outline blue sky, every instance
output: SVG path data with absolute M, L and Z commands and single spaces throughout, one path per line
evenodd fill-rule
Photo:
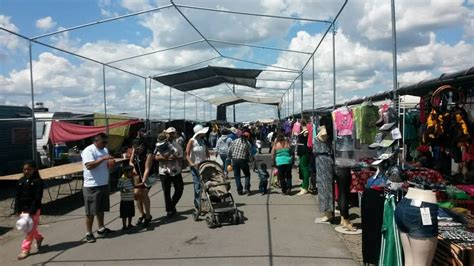
M 407 85 L 438 76 L 442 73 L 458 71 L 473 66 L 471 58 L 474 53 L 474 0 L 422 0 L 418 1 L 396 0 L 399 74 L 398 78 L 401 84 Z M 342 102 L 352 98 L 365 96 L 391 89 L 391 53 L 390 2 L 353 0 L 349 2 L 337 23 L 336 48 L 338 101 Z M 94 26 L 40 39 L 46 43 L 105 62 L 160 49 L 200 39 L 198 35 L 174 9 L 170 9 Z M 148 0 L 94 1 L 0 0 L 0 26 L 30 37 L 57 30 L 169 4 L 169 2 Z M 100 96 L 102 87 L 101 66 L 47 48 L 33 45 L 33 61 L 37 101 L 44 101 L 51 109 L 60 111 L 75 110 L 86 112 L 101 111 L 103 103 Z M 292 21 L 198 11 L 181 8 L 186 15 L 207 38 L 312 52 L 327 26 L 321 23 L 296 23 Z M 183 1 L 176 0 L 176 4 L 183 4 L 239 11 L 320 19 L 328 19 L 335 16 L 343 1 L 293 1 L 285 0 L 263 1 Z M 0 30 L 0 104 L 28 105 L 28 95 L 23 88 L 29 84 L 27 45 Z M 152 75 L 214 57 L 216 53 L 203 43 L 120 63 L 115 65 L 144 76 Z M 144 115 L 130 99 L 142 102 L 143 80 L 108 68 L 107 73 L 108 102 L 111 112 Z M 223 54 L 245 60 L 254 60 L 265 64 L 300 69 L 309 58 L 305 55 L 236 46 L 221 49 Z M 330 105 L 332 100 L 332 37 L 328 35 L 315 56 L 315 73 L 316 106 Z M 277 117 L 275 108 L 263 105 L 243 104 L 237 106 L 238 120 L 252 120 Z M 152 115 L 159 120 L 168 118 L 168 89 L 155 82 L 152 88 Z M 200 98 L 210 100 L 229 95 L 229 89 L 224 86 L 194 91 Z M 304 74 L 304 110 L 312 106 L 312 76 L 310 63 Z M 281 97 L 284 91 L 239 88 L 237 94 L 245 96 Z M 261 66 L 221 58 L 201 65 L 216 65 L 232 67 L 265 68 Z M 174 91 L 172 101 L 172 118 L 183 118 L 182 93 Z M 296 75 L 263 71 L 261 78 L 290 79 Z M 209 118 L 211 112 L 199 102 L 198 119 Z M 295 94 L 295 112 L 301 111 L 298 79 Z M 289 83 L 259 82 L 261 86 L 286 88 Z M 195 100 L 189 100 L 187 112 L 195 113 Z M 283 114 L 286 115 L 287 97 L 283 103 Z M 289 106 L 294 106 L 291 92 Z

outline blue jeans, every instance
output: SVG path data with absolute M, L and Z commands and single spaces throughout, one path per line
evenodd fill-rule
M 418 207 L 412 205 L 412 200 L 408 198 L 403 198 L 398 204 L 395 213 L 395 221 L 400 232 L 406 233 L 411 236 L 416 238 L 420 238 L 435 237 L 438 235 L 438 205 L 433 203 L 426 202 L 422 202 Z M 431 219 L 431 225 L 423 225 L 421 215 L 420 208 L 429 208 Z
M 234 159 L 233 162 L 233 166 L 234 176 L 236 183 L 237 190 L 240 194 L 243 190 L 243 187 L 241 181 L 241 174 L 240 170 L 242 170 L 244 174 L 245 180 L 245 189 L 250 192 L 250 175 L 249 164 L 248 166 L 249 161 L 244 159 Z
M 220 157 L 223 163 L 224 172 L 227 178 L 228 173 L 227 169 L 228 163 L 227 159 L 227 155 L 220 154 Z
M 201 193 L 201 186 L 199 174 L 197 169 L 193 167 L 191 169 L 191 173 L 193 178 L 194 194 L 194 205 L 197 209 L 198 208 L 200 207 Z

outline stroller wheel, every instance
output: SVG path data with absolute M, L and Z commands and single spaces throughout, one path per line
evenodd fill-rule
M 206 218 L 206 223 L 208 227 L 209 228 L 211 229 L 215 227 L 215 224 L 213 220 L 211 215 L 207 215 Z
M 236 219 L 236 224 L 243 223 L 244 219 L 243 220 L 243 216 L 241 212 L 237 210 L 235 214 L 237 218 Z
M 239 221 L 237 212 L 236 212 L 232 214 L 232 224 L 236 225 L 239 224 Z

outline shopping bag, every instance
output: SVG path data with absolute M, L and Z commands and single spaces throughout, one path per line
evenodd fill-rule
M 275 167 L 272 172 L 271 182 L 271 186 L 275 188 L 279 188 L 280 186 L 279 180 L 278 177 L 278 169 Z

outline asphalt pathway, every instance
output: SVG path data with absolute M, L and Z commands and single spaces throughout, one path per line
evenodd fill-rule
M 85 230 L 84 211 L 80 208 L 60 217 L 56 221 L 40 225 L 40 229 L 45 237 L 41 253 L 32 248 L 32 255 L 22 261 L 17 261 L 16 257 L 20 250 L 21 237 L 14 238 L 2 245 L 0 249 L 0 265 L 179 265 L 341 265 L 357 265 L 344 244 L 341 237 L 336 233 L 331 225 L 321 224 L 314 224 L 314 217 L 318 215 L 315 197 L 311 195 L 295 196 L 299 188 L 294 189 L 293 196 L 286 196 L 273 189 L 270 194 L 263 196 L 255 192 L 258 188 L 258 176 L 252 172 L 252 189 L 255 193 L 250 196 L 238 196 L 235 190 L 235 185 L 232 179 L 232 191 L 239 209 L 243 212 L 245 219 L 243 223 L 238 225 L 226 225 L 213 229 L 207 228 L 204 218 L 196 223 L 192 217 L 193 188 L 191 175 L 187 171 L 184 175 L 185 187 L 184 194 L 177 207 L 179 215 L 170 219 L 166 218 L 160 183 L 150 190 L 153 220 L 148 230 L 133 230 L 128 233 L 121 233 L 121 220 L 119 216 L 120 193 L 111 194 L 111 212 L 105 214 L 107 227 L 118 231 L 105 238 L 97 237 L 97 243 L 84 243 Z M 268 163 L 269 155 L 260 155 L 260 160 Z M 294 178 L 298 178 L 294 169 Z

